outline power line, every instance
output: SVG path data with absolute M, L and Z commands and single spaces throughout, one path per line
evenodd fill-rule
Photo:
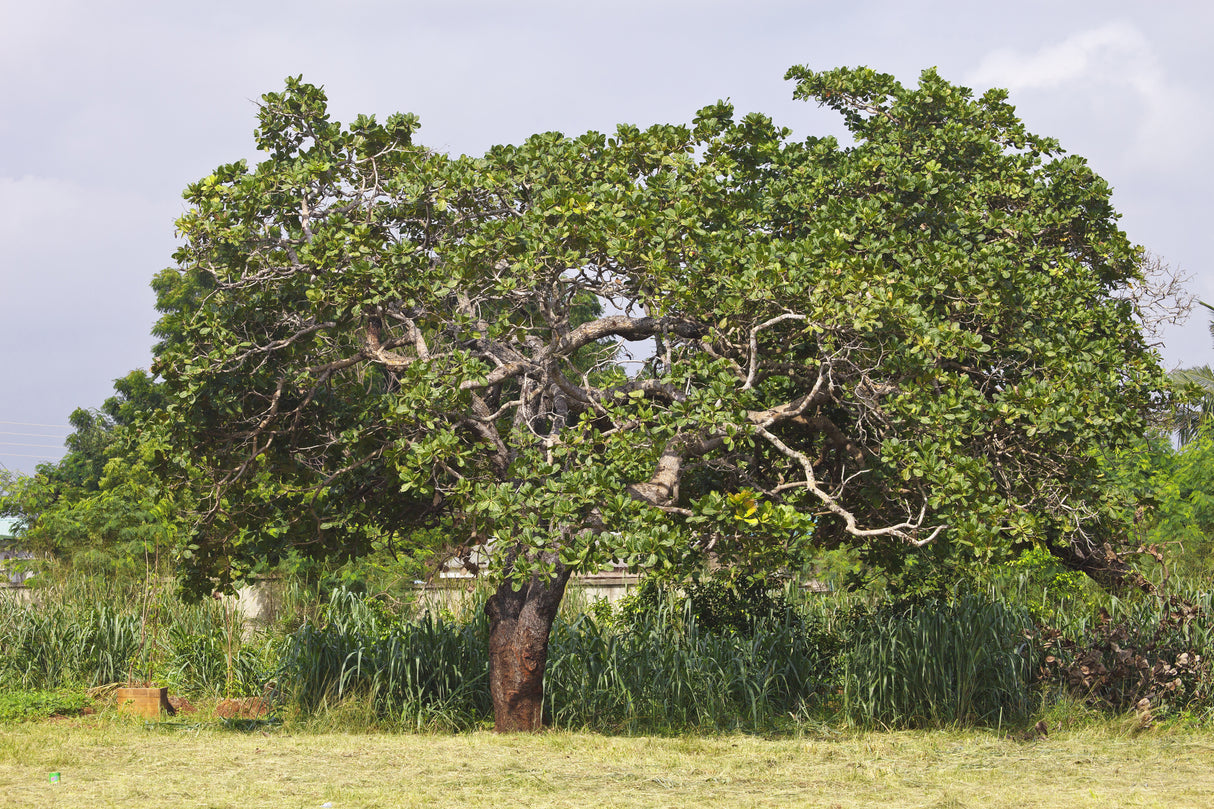
M 45 434 L 31 433 L 4 431 L 0 430 L 0 435 L 5 435 L 27 437 L 63 438 L 63 436 L 52 434 Z
M 0 446 L 12 446 L 27 447 L 53 449 L 60 449 L 60 447 L 53 445 L 48 445 L 0 441 Z
M 28 427 L 40 427 L 56 429 L 61 429 L 67 431 L 71 431 L 75 429 L 70 425 L 53 424 L 31 423 L 20 422 L 12 421 L 0 420 L 0 424 Z
M 0 452 L 0 457 L 15 457 L 53 460 L 60 456 L 23 454 L 22 453 Z

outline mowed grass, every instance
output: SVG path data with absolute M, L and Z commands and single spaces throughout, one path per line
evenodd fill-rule
M 154 727 L 103 717 L 0 727 L 0 807 L 324 807 L 550 807 L 801 806 L 824 807 L 1204 807 L 1214 805 L 1214 733 L 1154 728 L 1142 734 L 1120 733 L 1115 725 L 1052 734 L 1048 739 L 1025 742 L 985 732 L 901 732 L 772 739 L 743 735 L 660 737 L 614 737 L 564 732 L 505 737 L 486 732 L 451 735 L 355 734 L 282 730 L 239 732 L 209 726 Z M 60 772 L 59 783 L 48 782 L 49 772 Z

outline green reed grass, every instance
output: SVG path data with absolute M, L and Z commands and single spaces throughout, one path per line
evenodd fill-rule
M 163 680 L 176 690 L 202 696 L 251 696 L 261 694 L 278 663 L 282 640 L 248 626 L 234 606 L 215 600 L 208 600 L 193 604 L 181 604 L 176 607 L 163 638 L 164 657 Z
M 132 660 L 137 659 L 140 646 L 139 614 L 105 605 L 52 604 L 45 606 L 23 605 L 9 601 L 0 605 L 3 653 L 0 657 L 0 671 L 5 681 L 24 688 L 53 689 L 79 684 L 89 686 L 125 680 Z
M 319 622 L 303 624 L 288 640 L 276 676 L 279 689 L 307 712 L 316 712 L 344 701 L 363 702 L 371 706 L 376 717 L 415 727 L 439 726 L 453 728 L 472 726 L 492 711 L 488 699 L 488 626 L 482 612 L 473 612 L 471 620 L 458 621 L 427 613 L 417 619 L 401 620 L 376 608 L 375 603 L 340 589 L 334 592 Z
M 548 720 L 556 726 L 633 732 L 687 728 L 765 728 L 800 714 L 825 692 L 834 642 L 793 612 L 760 620 L 750 633 L 702 630 L 683 601 L 669 600 L 654 611 L 622 623 L 595 620 L 590 614 L 561 614 L 553 628 L 545 686 Z M 488 696 L 487 621 L 481 609 L 469 609 L 459 618 L 429 613 L 406 621 L 386 614 L 371 601 L 340 591 L 334 593 L 319 622 L 305 624 L 290 637 L 277 677 L 280 688 L 307 712 L 370 710 L 377 719 L 412 727 L 466 728 L 486 722 L 493 712 Z
M 1026 635 L 1031 626 L 1026 613 L 985 597 L 967 595 L 951 600 L 929 600 L 912 607 L 866 609 L 848 597 L 757 617 L 748 630 L 704 630 L 686 598 L 668 597 L 649 610 L 614 616 L 602 610 L 559 616 L 552 632 L 545 687 L 547 719 L 553 726 L 615 732 L 666 732 L 689 728 L 762 730 L 838 709 L 848 721 L 865 725 L 925 726 L 1010 723 L 1023 720 L 1034 707 L 1029 679 L 1032 662 Z M 317 713 L 351 702 L 381 719 L 416 727 L 469 727 L 486 721 L 492 712 L 487 693 L 487 624 L 481 610 L 468 610 L 462 619 L 424 616 L 401 621 L 364 599 L 340 591 L 334 594 L 319 623 L 304 624 L 292 637 L 278 675 L 280 684 L 306 711 Z
M 244 637 L 241 627 L 225 620 L 224 606 L 212 600 L 189 605 L 177 597 L 172 581 L 159 582 L 150 592 L 145 613 L 141 583 L 70 576 L 31 591 L 30 601 L 0 597 L 0 682 L 19 688 L 49 690 L 72 687 L 89 687 L 132 680 L 157 680 L 178 691 L 197 695 L 226 693 L 259 693 L 275 657 L 269 640 L 261 636 Z
M 1110 596 L 1102 602 L 1103 616 L 1097 611 L 1057 609 L 1056 628 L 1069 637 L 1080 638 L 1090 636 L 1100 623 L 1123 624 L 1130 633 L 1129 641 L 1139 644 L 1149 641 L 1163 642 L 1206 657 L 1214 655 L 1214 592 L 1182 585 L 1160 597 L 1142 593 L 1132 593 L 1123 598 Z M 1182 605 L 1197 609 L 1187 620 L 1177 620 Z
M 1028 640 L 1033 628 L 1028 613 L 980 594 L 968 593 L 950 598 L 932 598 L 913 605 L 887 605 L 857 614 L 852 620 L 851 635 L 841 661 L 841 713 L 847 720 L 863 726 L 934 727 L 976 724 L 997 726 L 1024 720 L 1035 707 L 1031 685 L 1032 647 Z
M 588 614 L 554 627 L 546 685 L 548 712 L 554 726 L 634 732 L 686 728 L 766 728 L 800 714 L 825 693 L 835 643 L 815 625 L 808 625 L 794 613 L 758 617 L 749 632 L 704 630 L 685 601 L 668 600 L 651 612 L 633 617 L 627 625 L 605 626 Z
M 556 727 L 630 733 L 707 729 L 769 730 L 809 719 L 895 727 L 1015 724 L 1037 710 L 1040 684 L 1031 683 L 1036 645 L 1025 638 L 1034 629 L 1021 597 L 1008 593 L 961 593 L 905 604 L 871 605 L 850 595 L 813 596 L 732 629 L 703 627 L 688 599 L 669 594 L 651 609 L 626 611 L 604 605 L 562 610 L 552 631 L 546 682 L 546 719 Z M 141 584 L 69 579 L 36 590 L 32 604 L 0 598 L 0 683 L 9 688 L 53 690 L 125 681 L 131 671 L 150 671 L 176 692 L 193 697 L 273 693 L 312 720 L 353 727 L 375 724 L 404 729 L 468 729 L 486 724 L 493 716 L 488 691 L 488 622 L 482 608 L 489 591 L 481 589 L 461 608 L 402 615 L 381 600 L 338 590 L 319 604 L 300 589 L 293 597 L 297 608 L 268 631 L 250 628 L 223 602 L 181 603 L 168 580 L 156 585 L 148 613 L 156 622 L 149 642 L 141 644 Z M 1194 620 L 1167 621 L 1168 604 L 1152 598 L 1105 599 L 1106 612 L 1172 655 L 1184 651 L 1214 660 L 1214 623 L 1210 593 L 1184 594 L 1200 611 Z M 1089 637 L 1101 619 L 1088 610 L 1059 605 L 1060 631 L 1072 638 Z

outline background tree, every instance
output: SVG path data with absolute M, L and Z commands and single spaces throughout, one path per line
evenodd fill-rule
M 199 501 L 189 574 L 196 590 L 224 585 L 294 549 L 341 558 L 384 546 L 443 547 L 474 570 L 487 558 L 500 583 L 490 601 L 491 688 L 499 730 L 539 726 L 548 632 L 569 576 L 616 560 L 644 569 L 686 569 L 706 562 L 777 566 L 811 546 L 853 546 L 907 578 L 930 566 L 982 564 L 1034 543 L 1107 583 L 1134 575 L 1116 553 L 1130 531 L 1098 466 L 1101 453 L 1140 436 L 1164 378 L 1139 328 L 1131 286 L 1141 280 L 1141 257 L 1117 226 L 1106 183 L 1053 141 L 1028 134 L 999 90 L 978 99 L 927 70 L 916 89 L 864 68 L 819 72 L 795 68 L 796 95 L 838 109 L 857 141 L 845 148 L 829 137 L 797 142 L 763 115 L 736 116 L 725 102 L 702 109 L 691 126 L 620 127 L 613 136 L 542 134 L 476 158 L 437 155 L 414 142 L 415 118 L 358 118 L 348 128 L 328 119 L 323 92 L 297 79 L 263 98 L 256 138 L 265 160 L 224 166 L 189 188 L 177 266 L 157 278 L 163 342 L 156 365 L 171 395 L 162 424 L 173 436 L 164 464 Z
M 1153 491 L 1157 504 L 1143 533 L 1143 544 L 1162 550 L 1167 575 L 1187 577 L 1195 581 L 1208 581 L 1214 570 L 1214 476 L 1214 438 L 1207 424 L 1180 450 L 1160 452 L 1152 472 Z
M 1214 558 L 1211 553 L 1214 536 L 1214 441 L 1209 424 L 1198 426 L 1192 439 L 1177 447 L 1171 433 L 1161 428 L 1149 432 L 1139 443 L 1109 456 L 1106 469 L 1112 485 L 1120 485 L 1127 493 L 1122 500 L 1125 520 L 1136 525 L 1137 548 L 1132 549 L 1145 564 L 1140 566 L 1156 581 L 1198 583 L 1207 581 L 1214 570 Z
M 96 410 L 77 408 L 69 418 L 75 430 L 65 439 L 66 453 L 57 463 L 40 464 L 33 475 L 14 479 L 0 497 L 0 512 L 19 519 L 22 545 L 100 574 L 111 574 L 120 566 L 143 569 L 146 551 L 155 547 L 168 548 L 175 531 L 176 507 L 151 469 L 156 433 L 148 418 L 164 405 L 163 390 L 145 371 L 137 370 L 115 381 L 115 393 Z
M 1186 444 L 1198 437 L 1202 426 L 1209 423 L 1211 414 L 1214 413 L 1214 371 L 1208 364 L 1174 371 L 1171 375 L 1172 379 L 1181 386 L 1189 389 L 1193 402 L 1178 406 L 1175 417 L 1175 422 L 1178 439 L 1181 445 Z M 1214 313 L 1214 307 L 1207 303 L 1199 301 L 1200 305 Z M 1214 318 L 1210 324 L 1210 335 L 1214 338 Z

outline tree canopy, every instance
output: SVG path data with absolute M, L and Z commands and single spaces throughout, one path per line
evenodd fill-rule
M 776 565 L 809 547 L 855 546 L 895 567 L 930 557 L 982 562 L 1034 543 L 1107 582 L 1127 573 L 1115 551 L 1129 533 L 1099 465 L 1101 453 L 1140 437 L 1165 379 L 1140 327 L 1134 293 L 1143 257 L 1118 227 L 1109 187 L 1081 159 L 1026 131 L 1001 90 L 977 97 L 928 70 L 913 89 L 871 69 L 793 70 L 796 96 L 838 110 L 856 140 L 792 139 L 791 130 L 718 101 L 686 125 L 620 126 L 613 135 L 545 133 L 476 157 L 443 155 L 418 144 L 414 116 L 360 117 L 346 127 L 329 119 L 324 91 L 297 79 L 263 98 L 255 137 L 263 162 L 227 164 L 188 188 L 176 266 L 158 277 L 161 343 L 155 367 L 169 387 L 167 465 L 200 503 L 189 559 L 197 588 L 225 583 L 294 548 L 317 554 L 358 554 L 376 546 L 442 546 L 475 567 L 486 553 L 507 584 L 489 604 L 496 625 L 559 601 L 567 576 L 616 560 L 643 569 L 702 564 Z

